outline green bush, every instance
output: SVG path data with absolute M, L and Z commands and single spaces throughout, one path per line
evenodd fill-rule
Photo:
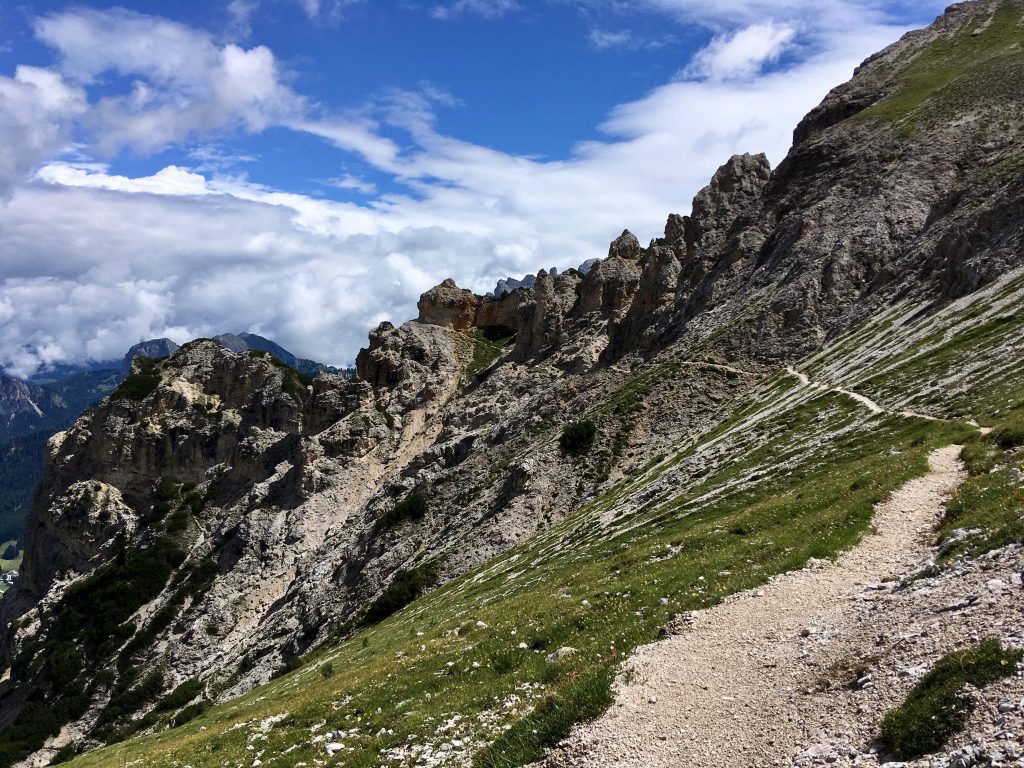
M 307 387 L 313 383 L 313 377 L 292 368 L 271 353 L 255 350 L 249 350 L 247 356 L 268 361 L 282 372 L 282 391 L 291 396 L 300 406 L 308 395 Z
M 377 402 L 375 405 L 375 409 L 382 415 L 388 428 L 393 430 L 396 423 L 394 416 L 390 413 L 382 403 Z
M 998 452 L 987 441 L 975 440 L 964 445 L 960 456 L 972 477 L 986 474 L 995 467 L 998 457 Z
M 165 676 L 162 668 L 151 672 L 136 684 L 135 675 L 128 675 L 120 679 L 111 694 L 109 702 L 97 720 L 97 735 L 114 731 L 108 727 L 121 719 L 132 715 L 157 696 L 163 688 Z
M 912 759 L 941 750 L 952 736 L 962 730 L 971 712 L 972 701 L 962 690 L 965 684 L 969 683 L 979 688 L 1013 674 L 1022 657 L 1022 652 L 1005 649 L 997 640 L 989 639 L 978 645 L 945 656 L 912 688 L 903 704 L 885 714 L 880 727 L 880 742 L 896 757 L 903 760 Z
M 112 394 L 113 398 L 137 401 L 143 400 L 157 389 L 161 381 L 160 368 L 160 360 L 142 357 L 136 357 L 133 364 L 133 369 L 131 373 L 118 387 Z
M 382 516 L 382 522 L 385 527 L 395 527 L 408 520 L 420 520 L 426 515 L 428 508 L 426 497 L 418 491 L 414 491 Z
M 362 623 L 367 625 L 376 623 L 392 615 L 416 599 L 437 582 L 437 568 L 435 563 L 426 563 L 418 567 L 399 571 L 382 593 L 370 606 L 363 618 Z
M 274 672 L 273 677 L 277 678 L 298 670 L 303 666 L 303 661 L 300 657 L 296 656 L 294 657 L 290 657 L 285 660 L 283 665 Z
M 992 433 L 991 438 L 1001 449 L 1008 450 L 1024 446 L 1024 421 L 1017 420 L 1006 424 Z
M 211 707 L 211 703 L 204 700 L 188 706 L 181 710 L 174 718 L 172 722 L 175 727 L 183 725 L 198 717 Z
M 155 708 L 156 712 L 167 712 L 177 710 L 183 707 L 201 694 L 204 687 L 203 682 L 196 678 L 192 678 L 181 683 L 172 691 L 160 699 Z
M 121 539 L 118 552 L 112 560 L 70 586 L 59 603 L 53 607 L 52 636 L 62 640 L 46 644 L 41 650 L 30 642 L 24 644 L 12 667 L 16 679 L 29 681 L 33 695 L 46 700 L 43 711 L 28 704 L 0 737 L 0 766 L 16 762 L 37 749 L 66 723 L 81 717 L 88 710 L 89 698 L 86 688 L 88 673 L 96 668 L 96 660 L 102 658 L 131 636 L 135 628 L 129 620 L 136 610 L 161 592 L 173 572 L 184 560 L 185 554 L 174 541 L 159 536 L 147 549 L 127 548 Z M 118 679 L 112 690 L 110 703 L 100 718 L 102 728 L 114 734 L 109 724 L 118 718 L 131 713 L 158 693 L 163 675 L 155 672 L 136 686 L 137 675 L 131 674 Z
M 564 453 L 571 456 L 583 456 L 591 450 L 595 441 L 597 429 L 596 424 L 589 419 L 568 423 L 563 429 L 560 439 L 560 445 Z

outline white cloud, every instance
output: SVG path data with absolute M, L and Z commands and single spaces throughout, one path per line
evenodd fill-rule
M 349 174 L 345 174 L 336 178 L 328 180 L 327 184 L 339 189 L 356 191 L 364 195 L 374 195 L 377 191 L 377 185 Z
M 60 75 L 40 68 L 19 65 L 13 78 L 0 76 L 0 147 L 0 199 L 7 194 L 12 184 L 24 178 L 38 162 L 58 152 L 68 140 L 71 121 L 86 110 L 86 98 L 82 90 L 66 83 Z
M 129 93 L 105 97 L 93 104 L 86 121 L 101 153 L 110 154 L 124 146 L 143 153 L 158 150 L 173 142 L 239 127 L 254 132 L 303 110 L 306 102 L 283 83 L 273 52 L 261 45 L 246 50 L 234 44 L 218 46 L 210 35 L 175 22 L 120 9 L 105 11 L 82 9 L 43 17 L 36 22 L 37 37 L 60 52 L 60 69 L 67 79 L 89 85 L 108 72 L 134 79 Z
M 612 48 L 632 46 L 635 42 L 633 33 L 628 30 L 611 31 L 594 28 L 588 33 L 588 38 L 591 45 L 599 50 L 604 50 Z
M 430 13 L 434 18 L 444 20 L 454 18 L 464 14 L 471 14 L 490 19 L 498 18 L 512 12 L 521 10 L 522 6 L 515 0 L 457 0 L 446 5 L 435 5 Z
M 796 35 L 796 30 L 790 26 L 765 22 L 746 27 L 732 33 L 719 35 L 697 53 L 683 73 L 684 77 L 718 80 L 749 78 L 759 73 L 765 65 L 777 61 L 790 45 Z
M 259 0 L 230 0 L 226 8 L 229 21 L 229 32 L 236 37 L 244 39 L 250 36 L 252 32 L 251 20 L 259 6 Z
M 336 22 L 342 19 L 345 8 L 359 3 L 364 0 L 318 0 L 297 0 L 300 7 L 310 20 Z

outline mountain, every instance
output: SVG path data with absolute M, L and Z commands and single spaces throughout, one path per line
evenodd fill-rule
M 119 365 L 115 362 L 91 363 L 82 366 L 58 365 L 26 380 L 0 375 L 0 542 L 22 538 L 29 502 L 43 475 L 43 450 L 46 440 L 55 433 L 70 426 L 84 410 L 112 392 L 130 373 L 134 357 L 163 358 L 173 354 L 180 346 L 168 338 L 142 341 L 130 348 Z M 268 351 L 289 366 L 312 377 L 321 371 L 339 373 L 338 369 L 297 357 L 270 340 L 251 334 L 217 336 L 224 347 L 238 351 L 250 349 Z
M 238 352 L 250 350 L 268 352 L 280 360 L 286 365 L 301 373 L 311 376 L 315 376 L 319 373 L 342 373 L 339 369 L 314 361 L 297 357 L 274 342 L 261 336 L 249 333 L 223 334 L 213 338 L 231 351 Z
M 543 757 L 549 765 L 865 765 L 892 757 L 913 765 L 1012 765 L 1023 718 L 1019 603 L 1024 422 L 1024 215 L 1024 1 L 983 0 L 961 4 L 867 61 L 798 125 L 789 156 L 774 170 L 760 154 L 734 156 L 646 249 L 626 230 L 587 272 L 537 273 L 533 287 L 480 297 L 448 280 L 421 296 L 416 321 L 376 327 L 357 359 L 358 379 L 328 374 L 310 380 L 279 360 L 199 339 L 162 360 L 138 359 L 120 388 L 47 443 L 45 477 L 32 505 L 21 577 L 0 603 L 10 681 L 0 704 L 0 765 L 76 757 L 71 765 L 523 765 Z M 599 717 L 617 695 L 630 702 L 554 749 L 578 722 Z M 665 669 L 686 671 L 670 681 L 652 679 Z
M 140 342 L 132 346 L 124 356 L 121 362 L 120 371 L 122 378 L 127 377 L 131 372 L 133 360 L 138 356 L 156 359 L 170 356 L 181 347 L 175 342 L 166 338 L 159 338 Z
M 11 377 L 0 376 L 0 440 L 54 427 L 67 426 L 84 410 L 112 390 L 117 380 L 117 371 L 99 370 L 87 372 L 79 372 L 61 380 L 44 384 L 35 384 Z

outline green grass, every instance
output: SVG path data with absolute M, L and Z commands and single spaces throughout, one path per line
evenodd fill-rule
M 984 425 L 994 425 L 1004 420 L 1007 414 L 1024 404 L 1024 379 L 1018 375 L 1020 358 L 1024 353 L 1024 277 L 992 284 L 966 298 L 938 309 L 905 303 L 884 312 L 881 316 L 835 341 L 808 361 L 804 367 L 814 379 L 842 385 L 862 393 L 891 408 L 907 408 L 946 418 L 974 418 Z
M 473 381 L 491 366 L 497 359 L 515 340 L 515 332 L 503 326 L 495 326 L 486 328 L 474 327 L 468 334 L 472 344 L 472 358 L 465 371 L 465 375 L 468 380 Z
M 912 759 L 941 750 L 951 738 L 963 729 L 973 707 L 972 700 L 962 691 L 966 683 L 981 688 L 1013 674 L 1024 653 L 1005 649 L 997 640 L 989 639 L 978 645 L 944 656 L 913 688 L 902 705 L 886 714 L 880 726 L 880 741 L 895 757 L 905 760 Z
M 921 123 L 943 118 L 963 103 L 977 104 L 982 98 L 998 103 L 1003 92 L 1011 98 L 1018 94 L 1022 83 L 1021 65 L 1024 60 L 1024 28 L 1019 23 L 1021 13 L 1019 8 L 1005 2 L 984 32 L 975 36 L 978 24 L 970 24 L 956 35 L 935 40 L 908 63 L 900 62 L 890 66 L 898 67 L 897 79 L 900 84 L 893 94 L 852 118 L 856 120 L 870 119 L 898 125 L 902 133 L 910 135 Z M 983 14 L 977 14 L 977 21 L 981 21 Z
M 157 390 L 161 380 L 161 372 L 165 358 L 157 359 L 142 357 L 136 357 L 133 363 L 133 369 L 129 376 L 124 380 L 112 394 L 111 398 L 141 401 Z
M 20 569 L 24 554 L 24 550 L 16 550 L 16 556 L 12 558 L 0 559 L 0 571 L 6 572 L 12 570 L 16 570 Z M 12 539 L 0 544 L 0 553 L 7 553 L 10 547 L 17 548 L 18 543 L 17 540 Z
M 1016 434 L 1023 408 L 1008 415 L 1000 427 L 987 437 L 973 440 L 965 445 L 961 455 L 971 474 L 947 504 L 947 510 L 939 534 L 943 539 L 958 529 L 974 530 L 975 534 L 948 548 L 944 555 L 946 561 L 967 553 L 976 556 L 1013 543 L 1024 542 L 1024 455 L 1017 448 L 1018 440 L 1007 440 L 1008 431 Z
M 653 478 L 666 466 L 683 467 L 713 460 L 669 498 L 634 510 L 627 502 L 638 481 L 635 477 L 593 503 L 571 518 L 471 573 L 404 606 L 405 599 L 393 600 L 375 621 L 341 643 L 315 652 L 296 670 L 232 702 L 212 708 L 178 730 L 167 731 L 78 757 L 74 766 L 119 766 L 125 761 L 142 766 L 190 765 L 199 768 L 253 761 L 248 746 L 257 722 L 277 713 L 288 716 L 258 741 L 264 767 L 283 768 L 323 758 L 310 728 L 359 730 L 344 739 L 347 749 L 328 764 L 352 766 L 412 764 L 408 747 L 464 739 L 464 746 L 451 754 L 452 764 L 510 766 L 528 763 L 576 722 L 598 715 L 610 702 L 610 685 L 619 663 L 635 646 L 655 640 L 659 628 L 675 613 L 712 606 L 729 594 L 761 584 L 772 574 L 800 567 L 811 557 L 829 557 L 855 544 L 870 524 L 872 504 L 911 477 L 925 473 L 929 450 L 966 437 L 961 426 L 896 417 L 871 419 L 846 397 L 826 395 L 758 414 L 767 403 L 792 396 L 792 388 L 773 382 L 730 423 L 648 468 Z M 555 665 L 544 661 L 548 652 L 568 644 L 579 651 Z

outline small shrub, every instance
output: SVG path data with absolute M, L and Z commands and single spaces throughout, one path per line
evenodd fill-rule
M 514 648 L 504 648 L 492 652 L 489 657 L 489 664 L 496 674 L 501 675 L 505 675 L 519 668 L 522 664 L 525 656 L 523 652 Z
M 388 411 L 384 405 L 378 402 L 375 406 L 375 408 L 383 417 L 388 428 L 393 430 L 396 424 L 394 416 Z
M 176 728 L 187 723 L 204 713 L 211 706 L 210 702 L 204 700 L 188 706 L 181 710 L 174 718 L 172 722 Z
M 291 396 L 300 406 L 308 395 L 307 387 L 312 384 L 314 378 L 307 374 L 292 368 L 271 353 L 257 350 L 249 350 L 247 353 L 249 357 L 268 361 L 282 372 L 282 391 Z
M 420 520 L 426 515 L 428 507 L 426 497 L 418 491 L 414 491 L 382 516 L 382 523 L 387 527 L 395 527 L 408 520 Z
M 325 679 L 331 678 L 335 673 L 335 668 L 332 662 L 327 662 L 321 666 L 320 671 L 321 676 Z
M 595 441 L 597 429 L 596 425 L 591 419 L 568 423 L 563 429 L 560 439 L 560 446 L 565 454 L 578 457 L 587 454 L 592 448 Z
M 997 640 L 989 639 L 976 646 L 945 656 L 912 688 L 903 704 L 885 714 L 880 727 L 880 741 L 891 753 L 901 759 L 912 759 L 941 750 L 952 736 L 962 730 L 970 714 L 973 701 L 961 691 L 966 682 L 980 688 L 1013 674 L 1024 653 L 1004 648 Z
M 154 392 L 159 386 L 161 380 L 159 360 L 141 357 L 135 357 L 132 373 L 122 382 L 111 396 L 117 399 L 126 399 L 136 401 L 141 401 Z
M 291 657 L 286 659 L 282 667 L 275 671 L 273 675 L 274 678 L 280 677 L 298 670 L 303 666 L 303 660 L 299 657 Z
M 1009 450 L 1024 446 L 1024 422 L 1020 421 L 1016 421 L 1005 425 L 994 432 L 991 436 L 994 443 L 1004 450 Z
M 182 683 L 169 693 L 160 699 L 155 708 L 156 712 L 164 712 L 173 711 L 181 708 L 190 702 L 202 693 L 204 685 L 199 679 L 193 678 Z
M 966 444 L 961 451 L 961 457 L 972 477 L 986 474 L 992 470 L 996 464 L 998 453 L 989 443 L 981 441 L 975 441 Z
M 68 744 L 61 748 L 50 761 L 49 765 L 56 765 L 68 762 L 74 758 L 77 754 L 77 750 L 74 744 Z
M 379 622 L 395 613 L 416 599 L 437 582 L 437 566 L 433 563 L 426 563 L 416 568 L 399 571 L 382 593 L 371 605 L 364 616 L 363 623 L 367 625 Z

